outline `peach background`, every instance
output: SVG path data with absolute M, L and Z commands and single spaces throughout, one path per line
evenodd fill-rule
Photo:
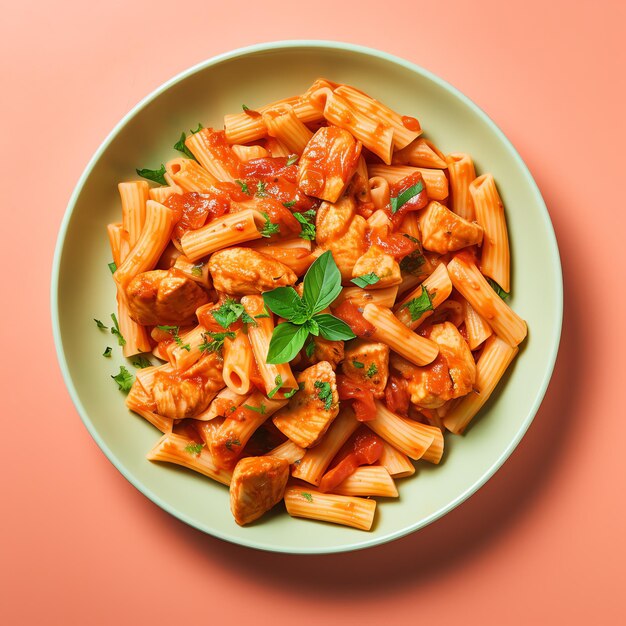
M 3 509 L 0 518 L 0 610 L 5 624 L 97 624 L 238 623 L 252 619 L 263 624 L 415 623 L 470 624 L 624 623 L 625 516 L 624 389 L 624 280 L 615 270 L 624 263 L 624 206 L 617 190 L 624 180 L 623 160 L 616 158 L 626 139 L 624 117 L 625 15 L 623 2 L 545 2 L 381 2 L 361 1 L 355 9 L 322 0 L 313 16 L 298 2 L 240 2 L 230 11 L 226 3 L 141 1 L 65 2 L 20 2 L 4 8 L 0 24 L 2 153 L 4 258 L 11 266 L 2 278 L 3 428 L 0 443 Z M 496 121 L 520 151 L 542 190 L 556 228 L 564 266 L 566 302 L 562 346 L 552 384 L 534 425 L 510 460 L 482 490 L 454 512 L 419 533 L 389 545 L 354 554 L 307 558 L 257 553 L 204 536 L 167 515 L 133 489 L 100 452 L 81 423 L 65 389 L 54 354 L 49 319 L 49 276 L 56 233 L 72 189 L 93 151 L 123 114 L 147 93 L 184 68 L 229 49 L 262 41 L 299 38 L 338 39 L 377 47 L 419 63 L 461 89 Z M 609 315 L 597 313 L 602 302 L 610 302 Z M 30 255 L 23 258 L 25 234 Z

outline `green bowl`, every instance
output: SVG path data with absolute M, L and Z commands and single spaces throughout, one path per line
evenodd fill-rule
M 533 178 L 515 149 L 488 116 L 456 89 L 420 67 L 382 52 L 349 44 L 315 41 L 294 41 L 263 44 L 227 53 L 202 63 L 171 79 L 138 104 L 113 130 L 89 162 L 71 198 L 59 234 L 52 275 L 51 296 L 54 336 L 62 372 L 74 403 L 91 435 L 113 464 L 138 489 L 166 511 L 198 529 L 225 540 L 259 549 L 292 553 L 327 553 L 360 549 L 393 540 L 425 526 L 453 509 L 483 485 L 512 453 L 536 414 L 550 379 L 558 349 L 562 316 L 562 281 L 559 254 L 548 212 Z M 172 147 L 182 131 L 198 125 L 222 127 L 224 113 L 240 111 L 243 103 L 253 108 L 304 91 L 319 76 L 358 87 L 402 113 L 418 117 L 426 133 L 444 152 L 463 151 L 473 155 L 478 173 L 493 172 L 506 208 L 512 254 L 512 307 L 528 322 L 529 336 L 505 379 L 464 436 L 447 435 L 443 464 L 419 463 L 415 476 L 398 481 L 399 499 L 379 501 L 372 532 L 290 517 L 279 507 L 250 527 L 237 527 L 230 512 L 228 489 L 204 477 L 178 467 L 148 462 L 144 456 L 161 434 L 125 407 L 124 397 L 110 377 L 125 363 L 116 346 L 111 360 L 101 357 L 106 345 L 114 346 L 115 337 L 97 329 L 92 319 L 110 320 L 115 304 L 115 289 L 107 264 L 111 260 L 105 225 L 121 219 L 117 182 L 136 178 L 135 167 L 156 167 L 176 155 Z

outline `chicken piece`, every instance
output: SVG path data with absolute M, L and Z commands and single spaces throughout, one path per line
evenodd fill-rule
M 222 372 L 223 361 L 217 353 L 211 353 L 206 355 L 185 371 L 156 372 L 152 392 L 158 414 L 175 419 L 194 417 L 206 409 L 217 392 L 224 387 Z
M 322 361 L 327 361 L 335 371 L 337 366 L 344 358 L 344 341 L 333 341 L 327 340 L 320 336 L 317 337 L 312 337 L 312 341 L 314 346 L 310 357 L 306 354 L 306 350 L 302 353 L 303 357 L 309 366 Z
M 363 217 L 356 215 L 353 219 L 346 233 L 340 237 L 326 243 L 322 248 L 326 250 L 331 250 L 334 259 L 341 273 L 343 283 L 349 281 L 352 277 L 352 272 L 355 265 L 358 260 L 365 252 L 366 246 L 365 237 L 367 226 L 367 222 Z
M 216 252 L 210 257 L 209 268 L 215 290 L 231 295 L 247 295 L 258 294 L 282 286 L 293 285 L 297 280 L 297 275 L 287 266 L 255 250 L 247 248 L 234 247 Z
M 129 310 L 131 318 L 141 325 L 169 325 L 182 326 L 194 323 L 196 309 L 209 301 L 207 293 L 192 280 L 176 269 L 154 270 L 142 273 L 132 279 L 126 289 Z
M 356 206 L 354 200 L 351 196 L 345 196 L 335 203 L 323 202 L 316 213 L 316 240 L 319 245 L 322 245 L 345 234 L 349 227 L 352 220 L 356 214 Z
M 354 340 L 349 343 L 345 350 L 344 359 L 342 363 L 342 371 L 348 378 L 357 384 L 371 390 L 376 398 L 382 398 L 387 384 L 389 365 L 389 347 L 382 343 L 358 340 Z
M 298 176 L 298 186 L 305 194 L 331 202 L 335 202 L 341 195 L 356 170 L 361 151 L 362 143 L 358 141 L 347 131 L 333 126 L 319 128 L 307 144 L 299 161 Z
M 352 277 L 354 278 L 374 272 L 380 279 L 374 285 L 369 285 L 365 288 L 372 289 L 380 289 L 400 284 L 402 281 L 400 266 L 391 255 L 387 254 L 377 245 L 372 245 L 365 254 L 358 259 L 352 270 Z
M 273 418 L 274 425 L 292 441 L 303 448 L 311 447 L 317 444 L 339 412 L 339 400 L 337 391 L 335 374 L 330 364 L 325 361 L 321 361 L 300 373 L 296 378 L 301 388 L 290 400 L 288 405 L 276 413 Z
M 455 326 L 449 322 L 433 325 L 428 337 L 439 345 L 440 352 L 436 359 L 428 365 L 423 367 L 416 367 L 393 354 L 391 358 L 391 364 L 408 382 L 408 390 L 411 396 L 411 402 L 420 408 L 431 409 L 436 409 L 443 406 L 449 400 L 463 396 L 471 391 L 476 380 L 476 365 L 469 347 Z
M 230 487 L 230 501 L 231 511 L 237 524 L 244 525 L 256 520 L 278 503 L 283 497 L 289 474 L 289 465 L 288 460 L 270 456 L 260 456 L 243 458 L 237 464 L 233 472 Z
M 475 222 L 470 222 L 451 211 L 440 203 L 434 201 L 429 204 L 420 217 L 420 223 L 423 247 L 427 250 L 443 254 L 476 244 L 481 245 L 483 236 L 483 228 Z

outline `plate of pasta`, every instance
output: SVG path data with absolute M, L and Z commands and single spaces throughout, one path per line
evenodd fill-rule
M 280 42 L 228 53 L 188 70 L 150 95 L 121 121 L 94 156 L 74 192 L 60 232 L 53 271 L 52 307 L 56 345 L 67 386 L 87 428 L 112 462 L 145 495 L 183 521 L 217 537 L 256 548 L 297 553 L 337 552 L 375 545 L 410 533 L 443 515 L 479 488 L 506 460 L 532 421 L 547 388 L 558 348 L 562 310 L 562 287 L 558 249 L 545 205 L 522 159 L 487 116 L 455 89 L 417 66 L 374 50 L 326 42 Z

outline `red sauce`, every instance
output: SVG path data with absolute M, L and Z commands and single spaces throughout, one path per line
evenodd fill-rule
M 415 251 L 420 249 L 419 243 L 414 241 L 400 233 L 390 233 L 383 238 L 377 230 L 372 230 L 366 236 L 370 244 L 379 246 L 385 253 L 391 255 L 397 260 L 401 259 Z
M 358 421 L 368 421 L 372 419 L 376 416 L 376 408 L 372 391 L 365 387 L 360 386 L 343 375 L 337 375 L 337 389 L 340 400 L 353 400 L 352 407 Z
M 279 236 L 284 236 L 290 233 L 299 233 L 301 230 L 301 226 L 290 210 L 285 207 L 281 202 L 271 197 L 259 199 L 258 209 L 267 214 L 271 222 L 280 226 Z
M 251 178 L 264 179 L 268 177 L 281 177 L 292 183 L 296 183 L 298 167 L 296 164 L 287 165 L 288 157 L 264 157 L 240 163 L 239 170 L 239 174 L 240 178 Z
M 334 315 L 346 322 L 357 336 L 365 338 L 371 337 L 375 331 L 375 327 L 368 321 L 364 318 L 361 312 L 353 303 L 348 300 L 346 300 L 333 310 Z
M 406 379 L 390 376 L 385 391 L 385 401 L 387 408 L 395 414 L 407 417 L 409 408 L 410 399 L 410 395 L 408 391 L 408 384 Z
M 197 133 L 201 138 L 210 151 L 213 156 L 221 162 L 232 176 L 238 177 L 239 168 L 241 161 L 233 151 L 226 138 L 225 131 L 216 131 L 213 129 L 203 129 Z
M 422 129 L 419 122 L 416 118 L 409 116 L 402 116 L 402 122 L 405 127 L 406 128 L 411 131 L 418 132 Z
M 325 474 L 320 482 L 319 490 L 323 492 L 329 491 L 335 488 L 356 470 L 360 466 L 366 464 L 370 465 L 378 461 L 383 451 L 383 441 L 375 434 L 363 426 L 355 433 L 338 454 L 336 459 L 340 459 L 334 466 L 334 467 Z
M 165 206 L 175 211 L 177 222 L 173 232 L 174 237 L 179 238 L 188 230 L 195 230 L 201 228 L 207 221 L 220 216 L 227 212 L 230 206 L 230 199 L 228 194 L 218 190 L 205 193 L 191 192 L 180 194 L 172 194 L 165 202 Z

